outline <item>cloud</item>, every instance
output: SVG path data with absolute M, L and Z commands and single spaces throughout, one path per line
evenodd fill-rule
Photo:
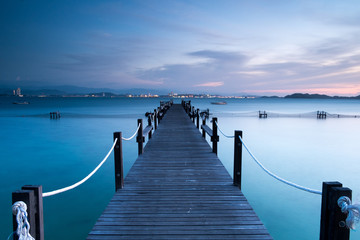
M 205 82 L 207 83 L 197 84 L 193 86 L 195 87 L 216 87 L 223 86 L 224 84 L 224 82 Z

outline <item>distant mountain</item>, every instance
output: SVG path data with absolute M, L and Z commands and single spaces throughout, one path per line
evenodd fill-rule
M 52 96 L 61 96 L 66 94 L 66 92 L 58 90 L 50 89 L 31 90 L 24 89 L 23 91 L 22 89 L 22 94 L 26 95 L 35 96 L 43 95 Z
M 164 89 L 151 89 L 141 88 L 121 89 L 99 88 L 93 88 L 83 87 L 68 85 L 64 85 L 62 86 L 44 86 L 40 88 L 34 87 L 20 87 L 24 95 L 60 95 L 75 94 L 73 95 L 80 94 L 101 93 L 105 92 L 106 93 L 111 93 L 124 95 L 125 94 L 139 95 L 143 94 L 162 95 L 166 95 L 171 91 Z M 0 94 L 12 95 L 13 89 L 9 88 L 0 88 Z
M 293 93 L 295 94 L 288 95 L 283 98 L 294 98 L 311 99 L 360 99 L 360 95 L 353 97 L 335 96 L 331 96 L 320 94 L 311 94 L 305 93 L 307 94 L 297 93 Z
M 315 99 L 326 99 L 333 98 L 327 95 L 315 94 L 311 94 L 305 93 L 307 94 L 297 93 L 293 93 L 295 94 L 288 95 L 283 98 L 298 98 Z
M 100 93 L 105 92 L 105 93 L 126 94 L 131 94 L 135 95 L 146 94 L 153 94 L 164 95 L 169 93 L 169 91 L 168 90 L 160 89 L 150 89 L 140 88 L 124 89 L 120 89 L 100 88 L 91 88 L 74 86 L 68 85 L 63 85 L 65 86 L 60 86 L 52 87 L 52 89 L 54 89 L 70 94 L 83 94 L 96 93 Z

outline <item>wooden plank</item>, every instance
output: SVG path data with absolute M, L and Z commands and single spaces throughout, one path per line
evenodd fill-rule
M 240 190 L 234 185 L 231 177 L 205 140 L 180 105 L 174 105 L 167 112 L 153 135 L 144 148 L 143 154 L 138 157 L 125 179 L 125 187 L 116 192 L 114 196 L 86 239 L 260 239 L 272 239 L 268 232 Z M 208 127 L 208 131 L 212 134 L 212 130 Z

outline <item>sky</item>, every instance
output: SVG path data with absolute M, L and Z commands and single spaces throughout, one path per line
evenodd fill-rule
M 360 4 L 358 0 L 220 0 L 184 0 L 180 1 L 166 0 L 118 0 L 114 1 L 98 0 L 63 0 L 59 1 L 23 0 L 0 0 L 0 87 L 53 87 L 65 85 L 73 85 L 82 87 L 124 89 L 135 88 L 160 89 L 181 93 L 212 93 L 226 95 L 252 94 L 257 95 L 277 95 L 281 96 L 297 92 L 347 96 L 360 95 Z

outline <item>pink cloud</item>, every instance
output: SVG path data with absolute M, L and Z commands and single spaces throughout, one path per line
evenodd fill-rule
M 223 84 L 225 83 L 221 81 L 219 82 L 210 82 L 199 84 L 193 86 L 197 87 L 217 87 L 225 85 Z

